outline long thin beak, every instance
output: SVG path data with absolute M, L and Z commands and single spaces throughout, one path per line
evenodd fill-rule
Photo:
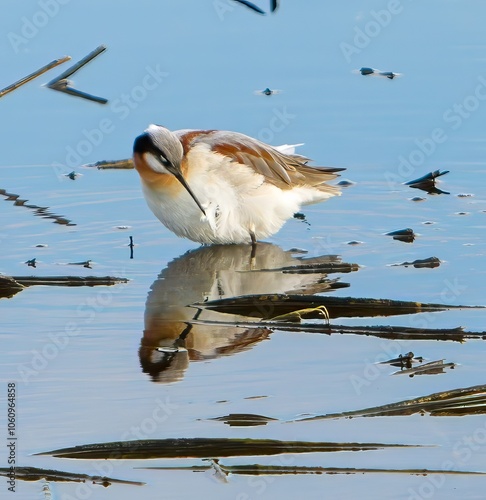
M 194 200 L 204 215 L 206 216 L 205 210 L 204 209 L 199 201 L 195 195 L 182 175 L 179 170 L 176 170 L 172 171 L 173 175 L 179 180 L 184 187 Z

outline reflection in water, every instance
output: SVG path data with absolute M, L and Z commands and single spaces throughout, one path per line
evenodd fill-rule
M 13 296 L 28 287 L 36 285 L 41 286 L 59 286 L 70 287 L 87 286 L 91 287 L 96 286 L 110 286 L 122 283 L 127 283 L 129 279 L 109 276 L 100 277 L 94 276 L 13 276 L 0 275 L 0 298 L 9 298 Z
M 112 483 L 117 484 L 136 485 L 141 486 L 146 484 L 142 482 L 117 479 L 104 476 L 95 476 L 74 472 L 70 472 L 26 466 L 15 466 L 15 479 L 25 481 L 39 481 L 44 480 L 49 482 L 62 482 L 89 483 L 101 485 L 108 488 Z M 10 468 L 0 468 L 0 476 L 9 477 L 12 475 Z M 46 495 L 44 498 L 52 498 Z
M 287 293 L 314 294 L 347 285 L 328 279 L 324 271 L 318 269 L 325 264 L 340 263 L 339 256 L 324 256 L 304 259 L 271 244 L 258 243 L 254 258 L 251 254 L 251 245 L 214 245 L 190 251 L 169 263 L 152 285 L 147 298 L 145 314 L 145 327 L 139 354 L 143 371 L 150 374 L 155 382 L 173 382 L 181 379 L 190 361 L 204 360 L 237 353 L 251 347 L 256 343 L 267 338 L 272 331 L 266 326 L 256 325 L 254 329 L 235 326 L 194 324 L 195 320 L 212 320 L 221 319 L 221 313 L 207 310 L 201 311 L 188 306 L 193 303 L 250 294 Z M 236 321 L 238 317 L 224 314 L 226 322 Z M 309 272 L 309 266 L 315 266 L 314 272 Z
M 144 469 L 154 470 L 171 471 L 177 470 L 184 471 L 202 472 L 214 469 L 213 477 L 218 480 L 225 480 L 228 475 L 261 476 L 303 475 L 312 474 L 328 474 L 332 475 L 343 474 L 347 475 L 356 474 L 402 474 L 420 476 L 425 476 L 434 474 L 465 475 L 482 475 L 482 472 L 470 471 L 459 471 L 447 469 L 418 469 L 410 468 L 406 469 L 388 468 L 375 468 L 328 467 L 316 466 L 270 465 L 257 463 L 251 464 L 223 464 L 217 459 L 205 459 L 211 463 L 209 465 L 169 466 L 165 466 L 145 467 Z M 274 480 L 274 477 L 267 481 Z
M 37 455 L 51 456 L 59 458 L 84 459 L 106 459 L 125 460 L 163 458 L 190 458 L 225 457 L 266 456 L 286 454 L 343 452 L 344 451 L 370 451 L 391 448 L 418 448 L 424 445 L 364 442 L 295 441 L 271 439 L 236 438 L 189 438 L 146 439 L 127 441 L 109 442 L 86 444 L 39 453 Z
M 475 386 L 444 391 L 423 396 L 413 399 L 406 400 L 380 406 L 337 413 L 321 415 L 299 419 L 294 421 L 308 421 L 324 419 L 388 416 L 407 416 L 415 414 L 419 414 L 423 415 L 427 413 L 431 416 L 447 416 L 482 415 L 486 414 L 486 385 Z
M 433 172 L 430 172 L 419 178 L 404 183 L 412 188 L 419 189 L 428 193 L 429 194 L 451 194 L 448 192 L 444 191 L 440 189 L 436 186 L 436 179 L 441 176 L 450 172 L 437 170 Z
M 392 236 L 394 240 L 403 241 L 401 242 L 411 243 L 415 240 L 416 236 L 414 232 L 411 228 L 404 228 L 406 229 L 402 229 L 393 231 L 386 233 L 385 234 L 389 236 Z
M 57 215 L 49 211 L 49 207 L 42 207 L 37 205 L 25 203 L 29 200 L 24 199 L 20 199 L 19 195 L 7 192 L 5 189 L 0 189 L 0 195 L 5 196 L 5 201 L 13 201 L 15 206 L 22 206 L 33 210 L 34 215 L 44 218 L 49 219 L 53 219 L 53 222 L 61 225 L 72 226 L 77 225 L 69 219 L 62 216 Z

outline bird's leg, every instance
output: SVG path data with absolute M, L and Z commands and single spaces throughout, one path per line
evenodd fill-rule
M 186 338 L 189 334 L 191 331 L 193 327 L 193 323 L 187 321 L 186 326 L 179 336 L 174 342 L 174 346 L 178 348 L 180 347 L 184 347 Z M 197 309 L 197 310 L 193 318 L 193 321 L 198 319 L 202 312 L 202 309 Z
M 324 305 L 320 305 L 315 309 L 320 311 L 328 327 L 329 326 L 330 328 L 330 317 L 329 313 L 327 309 Z
M 191 323 L 186 323 L 186 326 L 179 336 L 174 342 L 173 345 L 178 349 L 181 347 L 185 347 L 185 342 L 186 338 L 189 334 L 193 328 L 193 324 Z
M 251 243 L 250 265 L 250 270 L 254 269 L 256 262 L 256 254 L 257 242 L 256 237 L 253 231 L 250 231 Z

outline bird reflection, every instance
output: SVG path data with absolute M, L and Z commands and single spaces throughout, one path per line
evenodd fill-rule
M 170 262 L 161 272 L 150 288 L 146 303 L 143 336 L 139 353 L 142 370 L 151 376 L 153 381 L 166 383 L 180 380 L 191 361 L 205 360 L 238 353 L 267 338 L 272 331 L 255 320 L 255 328 L 231 326 L 240 317 L 206 310 L 202 311 L 188 306 L 197 302 L 252 294 L 289 293 L 314 294 L 345 286 L 336 279 L 332 280 L 318 267 L 328 263 L 340 263 L 340 257 L 331 255 L 309 258 L 303 258 L 272 244 L 258 243 L 254 256 L 249 245 L 221 245 L 205 246 L 188 252 Z M 226 325 L 216 324 L 200 324 L 199 319 L 206 322 L 225 321 Z M 309 267 L 315 266 L 315 272 L 309 272 Z M 294 271 L 288 272 L 294 266 Z

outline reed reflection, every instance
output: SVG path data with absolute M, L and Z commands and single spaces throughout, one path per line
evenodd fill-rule
M 142 369 L 157 382 L 174 382 L 180 380 L 191 361 L 205 360 L 238 353 L 253 346 L 270 335 L 271 329 L 255 320 L 254 329 L 230 325 L 240 317 L 206 310 L 202 311 L 188 306 L 197 302 L 254 294 L 292 293 L 311 294 L 322 292 L 348 285 L 327 278 L 327 274 L 318 267 L 328 263 L 341 263 L 337 255 L 306 258 L 271 244 L 259 243 L 253 257 L 250 245 L 217 245 L 201 247 L 186 253 L 170 262 L 153 283 L 148 294 L 145 312 L 143 336 L 139 353 Z M 198 320 L 221 321 L 222 317 L 229 325 L 215 325 L 199 324 Z M 313 272 L 308 270 L 315 265 Z

